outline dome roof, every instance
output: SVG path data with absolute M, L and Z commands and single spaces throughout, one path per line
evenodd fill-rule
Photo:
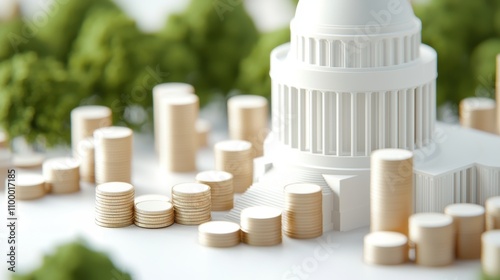
M 295 21 L 300 21 L 301 25 L 329 27 L 338 27 L 342 26 L 347 27 L 374 25 L 377 24 L 381 27 L 395 27 L 399 25 L 406 26 L 413 23 L 415 18 L 412 8 L 408 0 L 300 0 L 295 15 Z

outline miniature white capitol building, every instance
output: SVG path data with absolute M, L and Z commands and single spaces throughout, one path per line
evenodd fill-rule
M 477 131 L 436 123 L 436 102 L 437 54 L 431 47 L 421 44 L 421 22 L 414 14 L 408 0 L 301 0 L 291 23 L 291 42 L 276 48 L 271 55 L 272 101 L 272 131 L 266 140 L 264 150 L 264 169 L 259 179 L 236 203 L 235 209 L 227 215 L 229 219 L 237 219 L 241 209 L 251 205 L 263 204 L 283 206 L 283 185 L 298 182 L 315 183 L 323 187 L 323 230 L 348 230 L 368 225 L 370 220 L 370 155 L 372 151 L 384 148 L 398 148 L 414 151 L 414 212 L 443 211 L 448 204 L 465 202 L 483 204 L 488 197 L 500 194 L 500 137 Z

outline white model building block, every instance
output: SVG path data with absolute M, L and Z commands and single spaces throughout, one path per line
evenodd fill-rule
M 271 53 L 272 103 L 272 130 L 264 144 L 264 156 L 272 162 L 272 169 L 259 178 L 259 188 L 252 187 L 241 196 L 228 216 L 237 219 L 242 205 L 259 205 L 258 196 L 263 197 L 262 203 L 283 201 L 283 187 L 287 184 L 300 182 L 317 184 L 323 187 L 323 217 L 330 216 L 329 209 L 333 209 L 334 229 L 347 230 L 369 225 L 370 156 L 372 151 L 385 148 L 407 149 L 414 152 L 414 199 L 415 211 L 441 211 L 450 203 L 469 202 L 483 204 L 486 198 L 500 193 L 500 138 L 486 133 L 439 124 L 436 131 L 436 95 L 437 55 L 433 49 L 421 43 L 421 22 L 414 14 L 408 0 L 308 0 L 299 2 L 295 16 L 291 23 L 291 42 L 278 47 Z M 324 228 L 331 228 L 326 218 Z

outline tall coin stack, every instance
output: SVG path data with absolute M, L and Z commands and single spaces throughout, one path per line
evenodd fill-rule
M 253 168 L 252 145 L 250 142 L 239 140 L 229 140 L 216 143 L 214 148 L 215 156 L 215 162 L 216 170 L 225 171 L 233 175 L 233 180 L 234 192 L 238 193 L 242 193 L 253 184 Z
M 197 183 L 181 183 L 172 187 L 172 198 L 175 214 L 175 222 L 184 225 L 198 225 L 207 222 L 211 220 L 211 195 L 210 188 L 208 185 Z
M 322 224 L 323 224 L 322 211 L 322 190 L 320 186 L 313 184 L 296 183 L 285 186 L 284 190 L 285 196 L 285 204 L 283 212 L 282 222 L 283 232 L 288 236 L 292 238 L 297 238 L 301 239 L 314 238 L 322 235 L 323 231 Z
M 173 205 L 169 202 L 164 199 L 159 199 L 151 197 L 147 199 L 142 199 L 139 201 L 135 200 L 135 224 L 140 227 L 152 229 L 161 228 L 169 226 L 174 223 L 174 212 Z
M 118 127 L 114 126 L 110 127 L 100 128 L 94 132 L 95 166 L 95 175 L 96 183 L 100 184 L 108 182 L 123 182 L 130 183 L 131 180 L 133 133 L 131 129 L 124 127 Z
M 211 211 L 224 211 L 229 210 L 233 208 L 234 199 L 233 180 L 233 175 L 227 172 L 221 171 L 205 171 L 197 174 L 196 176 L 196 180 L 198 183 L 205 184 L 209 186 L 211 191 Z
M 158 107 L 160 111 L 159 117 L 160 119 L 159 128 L 159 160 L 161 167 L 171 172 L 190 172 L 196 170 L 196 155 L 198 148 L 197 134 L 195 124 L 198 117 L 199 104 L 198 97 L 193 94 L 185 94 L 183 95 L 170 95 L 160 98 Z
M 280 244 L 282 241 L 282 226 L 281 228 L 282 211 L 277 208 L 265 206 L 248 207 L 241 211 L 241 217 L 240 221 L 241 231 L 241 238 L 244 243 L 256 246 L 270 246 Z
M 155 147 L 155 151 L 158 152 L 159 148 L 160 139 L 159 132 L 161 131 L 160 127 L 162 127 L 162 120 L 160 117 L 160 99 L 167 96 L 175 95 L 194 94 L 195 90 L 193 86 L 189 84 L 183 83 L 164 83 L 156 85 L 153 89 L 153 113 L 154 129 Z
M 80 141 L 77 148 L 79 157 L 81 165 L 80 166 L 80 177 L 82 181 L 90 182 L 91 183 L 95 182 L 95 162 L 94 137 L 87 137 Z
M 395 232 L 385 232 L 381 231 L 379 232 L 372 232 L 364 237 L 364 260 L 366 264 L 385 265 L 397 265 L 406 262 L 408 258 L 408 238 L 403 234 Z
M 97 129 L 104 127 L 112 126 L 112 112 L 110 108 L 103 106 L 81 106 L 76 108 L 71 111 L 71 143 L 73 151 L 73 156 L 78 159 L 80 158 L 78 152 L 77 148 L 81 140 L 85 138 L 93 136 L 93 132 Z
M 253 157 L 259 157 L 263 155 L 263 143 L 268 132 L 268 100 L 261 96 L 251 95 L 241 95 L 232 97 L 228 101 L 228 122 L 230 138 L 236 140 L 245 140 L 251 142 L 253 146 Z
M 487 200 L 485 205 L 486 209 L 486 230 L 491 230 L 500 229 L 500 196 L 496 196 L 498 197 L 492 197 Z
M 408 219 L 413 212 L 413 155 L 410 151 L 399 149 L 381 149 L 373 152 L 371 156 L 371 183 L 370 187 L 371 213 L 371 231 L 393 231 L 408 235 Z
M 460 103 L 460 122 L 461 126 L 465 127 L 484 131 L 492 133 L 496 133 L 496 104 L 494 100 L 489 98 L 479 97 L 472 97 L 463 99 Z
M 198 228 L 198 240 L 200 244 L 205 246 L 212 247 L 229 247 L 237 245 L 240 243 L 240 226 L 235 223 L 224 221 L 212 221 L 201 224 Z
M 415 256 L 417 265 L 430 266 L 443 266 L 450 265 L 453 261 L 455 257 L 454 246 L 455 248 L 455 233 L 453 223 L 453 219 L 448 215 L 437 213 L 419 213 L 411 216 L 409 220 L 410 222 L 410 229 L 409 238 L 415 248 Z
M 134 197 L 135 193 L 134 188 L 131 184 L 122 182 L 110 182 L 97 185 L 95 195 L 95 210 L 96 214 L 95 219 L 96 224 L 100 226 L 114 228 L 130 226 L 134 221 Z
M 481 255 L 481 236 L 485 229 L 485 221 L 484 217 L 485 211 L 484 207 L 476 204 L 467 204 L 454 204 L 450 205 L 445 208 L 445 213 L 453 218 L 454 228 L 455 226 L 456 256 L 459 259 L 479 259 Z
M 483 272 L 488 278 L 485 279 L 500 279 L 500 230 L 494 230 L 485 232 L 482 236 L 482 253 L 481 260 L 482 264 Z
M 47 185 L 47 189 L 56 194 L 63 194 L 76 192 L 80 190 L 80 176 L 79 169 L 80 165 L 79 161 L 73 158 L 64 158 L 57 158 L 46 160 L 43 164 L 43 176 Z

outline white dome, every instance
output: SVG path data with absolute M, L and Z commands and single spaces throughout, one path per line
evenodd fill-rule
M 370 25 L 376 23 L 384 27 L 411 24 L 415 17 L 411 6 L 408 0 L 300 0 L 295 15 L 295 20 L 307 25 L 325 26 L 351 26 L 349 27 Z

